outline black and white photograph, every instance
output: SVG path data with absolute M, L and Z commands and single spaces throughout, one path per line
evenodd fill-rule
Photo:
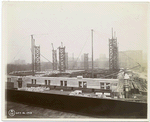
M 75 120 L 110 120 L 108 119 L 138 120 L 147 121 L 149 116 L 148 107 L 148 58 L 149 32 L 150 13 L 149 2 L 127 2 L 73 1 L 2 1 L 2 74 L 2 116 L 2 120 L 18 120 L 22 119 L 35 120 L 64 120 L 68 119 Z

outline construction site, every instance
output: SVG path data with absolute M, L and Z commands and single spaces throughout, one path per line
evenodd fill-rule
M 122 65 L 119 61 L 119 55 L 118 44 L 116 34 L 116 32 L 113 32 L 113 27 L 112 30 L 112 37 L 108 39 L 109 45 L 109 59 L 103 61 L 105 65 L 101 66 L 102 67 L 96 66 L 95 67 L 96 63 L 93 60 L 93 55 L 94 57 L 93 50 L 93 42 L 94 44 L 93 37 L 93 30 L 91 30 L 91 50 L 92 54 L 91 55 L 91 59 L 89 58 L 89 54 L 85 52 L 82 56 L 83 61 L 82 62 L 78 62 L 79 57 L 77 57 L 75 61 L 74 59 L 74 55 L 72 55 L 72 57 L 71 66 L 68 57 L 68 52 L 66 52 L 66 48 L 68 48 L 63 45 L 63 42 L 61 42 L 61 45 L 55 49 L 53 43 L 51 43 L 52 49 L 51 54 L 52 52 L 52 63 L 48 60 L 52 65 L 52 67 L 48 67 L 46 68 L 50 70 L 42 71 L 41 68 L 41 56 L 46 59 L 48 59 L 40 53 L 40 45 L 38 46 L 37 47 L 36 42 L 32 34 L 31 37 L 31 43 L 32 67 L 32 71 L 16 71 L 9 73 L 9 75 L 24 76 L 29 76 L 31 75 L 35 77 L 66 77 L 71 78 L 79 76 L 81 76 L 84 78 L 91 78 L 110 79 L 108 80 L 115 79 L 119 79 L 118 91 L 123 92 L 126 88 L 130 89 L 130 92 L 135 93 L 147 94 L 147 80 L 146 76 L 142 77 L 141 76 L 140 74 L 136 72 L 136 70 L 141 68 L 141 64 L 130 57 L 124 53 L 124 57 L 127 57 L 129 63 L 133 62 L 131 63 L 134 64 L 130 66 L 130 68 L 126 67 L 120 67 L 120 65 L 123 66 Z M 125 82 L 125 77 L 127 77 L 128 83 Z M 82 53 L 82 48 L 81 51 Z
M 15 71 L 8 74 L 7 79 L 7 100 L 21 103 L 26 100 L 26 104 L 31 104 L 49 107 L 51 108 L 70 111 L 82 111 L 81 113 L 85 113 L 91 114 L 90 110 L 93 111 L 93 115 L 102 115 L 106 116 L 108 114 L 101 114 L 102 110 L 110 112 L 109 117 L 115 117 L 116 115 L 125 116 L 124 112 L 126 111 L 127 115 L 131 116 L 142 117 L 146 117 L 147 94 L 147 79 L 145 74 L 144 77 L 138 72 L 141 67 L 141 64 L 125 54 L 123 62 L 127 56 L 128 62 L 133 64 L 128 66 L 126 61 L 125 68 L 120 67 L 121 64 L 119 58 L 119 54 L 117 38 L 112 27 L 112 37 L 108 39 L 109 47 L 109 60 L 103 60 L 104 64 L 101 68 L 94 62 L 93 57 L 94 56 L 93 49 L 93 42 L 94 44 L 93 35 L 93 28 L 91 31 L 91 60 L 88 53 L 84 53 L 82 57 L 83 61 L 79 63 L 78 61 L 79 57 L 74 61 L 74 56 L 71 66 L 68 57 L 68 52 L 66 52 L 66 48 L 68 48 L 63 45 L 63 41 L 59 47 L 55 48 L 54 47 L 53 43 L 51 43 L 52 49 L 51 54 L 52 52 L 52 67 L 47 67 L 48 70 L 42 71 L 41 64 L 41 56 L 46 59 L 48 59 L 41 54 L 40 45 L 37 46 L 33 35 L 31 35 L 31 49 L 32 65 L 31 63 L 32 71 Z M 97 108 L 95 105 L 93 102 L 89 102 L 89 104 L 78 104 L 78 108 L 71 108 L 77 103 L 83 103 L 85 99 L 91 99 L 91 101 L 98 100 Z M 92 105 L 94 105 L 91 109 L 84 109 Z M 142 108 L 140 111 L 136 110 L 137 106 Z M 31 98 L 37 99 L 32 104 Z M 120 114 L 120 107 L 125 110 Z M 49 103 L 42 102 L 44 98 Z M 72 104 L 66 102 L 66 99 L 71 102 Z M 134 109 L 131 108 L 126 106 L 134 106 Z M 78 97 L 82 97 L 80 99 L 76 100 Z M 28 92 L 34 93 L 29 95 Z M 128 112 L 132 110 L 132 114 Z M 117 108 L 116 103 L 119 103 Z M 48 94 L 48 97 L 44 96 Z M 30 96 L 28 98 L 24 96 Z M 102 109 L 97 109 L 100 107 Z M 84 112 L 82 110 L 86 110 Z

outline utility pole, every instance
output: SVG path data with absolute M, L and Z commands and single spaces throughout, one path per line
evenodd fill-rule
M 92 47 L 92 79 L 93 77 L 93 29 L 91 29 L 91 35 Z
M 31 48 L 32 60 L 32 76 L 36 75 L 35 74 L 34 69 L 35 71 L 34 60 L 34 53 L 35 41 L 33 38 L 33 35 L 31 35 Z

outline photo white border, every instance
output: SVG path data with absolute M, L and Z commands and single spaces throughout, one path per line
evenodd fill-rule
M 49 118 L 51 119 L 35 118 L 37 119 L 32 118 L 28 119 L 30 118 L 23 118 L 9 119 L 5 117 L 5 101 L 6 103 L 5 98 L 5 81 L 4 83 L 5 78 L 6 66 L 5 62 L 7 58 L 6 55 L 7 51 L 7 47 L 3 46 L 5 45 L 5 42 L 3 41 L 1 41 L 0 46 L 1 44 L 1 66 L 2 68 L 1 73 L 0 77 L 1 75 L 1 80 L 0 84 L 2 89 L 0 91 L 1 97 L 0 97 L 2 105 L 1 106 L 1 114 L 2 120 L 12 121 L 16 122 L 14 121 L 30 121 L 28 120 L 35 121 L 44 121 L 42 120 L 47 121 L 47 120 L 50 121 L 150 121 L 149 119 L 150 115 L 149 113 L 150 109 L 149 109 L 150 107 L 149 103 L 150 101 L 149 91 L 150 85 L 148 82 L 148 91 L 147 95 L 148 99 L 148 111 L 147 115 L 148 113 L 147 119 L 100 119 L 102 118 L 98 119 L 97 118 L 95 119 L 75 119 L 77 118 L 73 119 L 72 118 L 70 119 L 64 119 L 66 118 L 58 119 L 53 119 Z M 87 1 L 83 0 L 81 2 L 83 1 L 88 2 L 141 2 L 141 3 L 145 2 L 149 2 L 150 1 L 141 1 L 135 0 L 137 1 L 133 0 L 131 1 L 129 0 L 124 1 L 122 0 L 118 0 L 114 1 L 110 0 L 103 1 L 99 0 L 92 1 L 86 0 Z M 149 3 L 149 7 L 148 12 L 149 13 L 148 20 L 148 47 L 150 44 L 150 3 Z M 150 48 L 148 48 L 148 81 L 150 81 L 150 62 L 149 64 L 150 58 Z M 76 2 L 80 2 L 80 0 L 71 0 L 72 3 L 72 1 Z M 17 0 L 2 0 L 5 1 L 19 1 Z M 56 1 L 51 1 L 53 2 L 57 1 L 59 2 L 63 2 L 64 1 L 55 0 Z M 64 0 L 65 3 L 66 2 L 70 2 L 70 0 Z M 1 35 L 2 33 L 0 35 L 2 40 L 3 40 L 3 35 Z M 40 0 L 31 0 L 34 1 L 42 1 Z M 28 1 L 26 0 L 18 0 L 21 1 Z M 2 23 L 2 20 L 3 18 L 0 19 Z M 1 8 L 2 7 L 2 3 L 0 3 L 1 4 Z M 46 1 L 50 1 L 52 0 L 48 0 Z M 1 16 L 2 18 L 2 14 L 1 12 Z M 0 9 L 2 10 L 2 8 Z M 2 30 L 0 31 L 2 32 Z M 4 51 L 5 49 L 5 53 Z

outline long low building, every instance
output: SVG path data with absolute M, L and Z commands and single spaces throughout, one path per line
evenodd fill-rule
M 107 90 L 114 91 L 117 89 L 119 80 L 117 79 L 109 79 L 91 78 L 83 78 L 82 76 L 78 76 L 74 78 L 64 77 L 35 77 L 31 76 L 21 77 L 13 77 L 9 76 L 7 80 L 14 83 L 14 88 L 19 88 L 32 86 L 36 87 L 37 86 L 55 87 L 59 87 L 63 89 L 67 88 L 86 89 L 90 89 L 103 90 Z

